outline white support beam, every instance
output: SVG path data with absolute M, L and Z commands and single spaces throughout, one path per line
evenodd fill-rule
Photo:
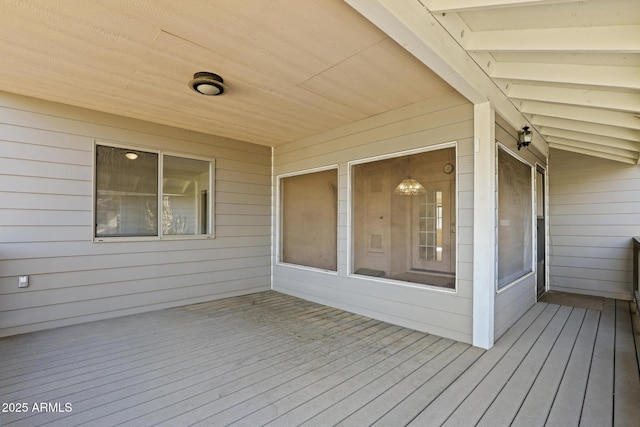
M 605 66 L 558 64 L 526 63 L 496 62 L 489 68 L 490 76 L 494 78 L 517 80 L 524 80 L 557 83 L 579 84 L 593 86 L 633 89 L 640 89 L 640 67 L 627 67 Z
M 489 349 L 494 345 L 494 319 L 496 267 L 496 154 L 495 131 L 495 113 L 489 102 L 474 105 L 474 206 L 473 213 L 474 217 L 473 274 L 473 346 Z
M 576 0 L 423 0 L 423 3 L 433 12 L 449 12 L 486 9 L 495 8 L 521 6 L 527 6 L 570 2 Z
M 634 142 L 622 139 L 614 138 L 588 133 L 574 131 L 544 126 L 539 128 L 541 134 L 546 137 L 555 137 L 567 140 L 582 141 L 593 144 L 625 150 L 634 151 L 640 154 L 640 142 Z
M 619 112 L 607 110 L 566 105 L 533 101 L 523 101 L 519 110 L 526 114 L 551 116 L 566 119 L 586 122 L 631 129 L 640 130 L 640 120 L 630 113 Z
M 485 31 L 475 31 L 469 34 L 465 38 L 464 48 L 469 51 L 488 51 L 492 52 L 501 51 L 536 52 L 579 52 L 632 53 L 640 52 L 640 25 L 622 25 L 616 26 L 579 27 L 531 29 Z
M 585 149 L 578 148 L 556 143 L 550 144 L 550 148 L 558 149 L 571 152 L 582 154 L 590 156 L 597 157 L 620 162 L 628 164 L 637 164 L 637 160 L 635 161 L 625 158 L 596 151 Z
M 587 107 L 602 108 L 636 113 L 640 111 L 640 96 L 634 93 L 568 88 L 562 87 L 538 86 L 514 83 L 510 85 L 507 93 L 510 98 L 526 100 L 533 100 L 547 102 L 582 106 Z
M 519 129 L 528 124 L 525 117 L 520 113 L 508 98 L 474 60 L 422 4 L 416 1 L 378 0 L 344 0 L 351 6 L 407 50 L 473 103 L 477 104 L 489 101 L 497 112 L 514 128 Z M 548 152 L 548 146 L 534 128 L 534 147 L 545 156 Z
M 550 144 L 552 143 L 560 145 L 588 150 L 593 152 L 597 152 L 613 156 L 623 159 L 627 159 L 633 162 L 638 158 L 638 153 L 639 152 L 601 145 L 578 140 L 574 140 L 558 137 L 550 136 L 546 139 Z
M 634 130 L 597 124 L 546 116 L 537 115 L 531 118 L 531 122 L 538 127 L 547 127 L 560 128 L 580 132 L 590 133 L 603 136 L 631 141 L 640 141 L 640 132 Z

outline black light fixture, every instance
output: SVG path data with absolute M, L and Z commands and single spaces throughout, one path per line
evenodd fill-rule
M 214 73 L 208 72 L 197 72 L 189 83 L 189 87 L 200 94 L 208 96 L 215 96 L 222 95 L 226 90 L 222 77 Z
M 532 132 L 530 131 L 528 126 L 524 126 L 521 131 L 518 132 L 518 140 L 517 147 L 519 151 L 522 147 L 527 147 L 532 141 Z

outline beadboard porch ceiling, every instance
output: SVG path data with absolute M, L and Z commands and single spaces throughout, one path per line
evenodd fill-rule
M 180 1 L 105 1 L 3 1 L 0 19 L 0 90 L 260 144 L 275 146 L 455 90 L 475 103 L 490 100 L 502 116 L 517 129 L 527 124 L 535 128 L 534 146 L 543 152 L 552 147 L 637 165 L 640 154 L 640 3 L 635 0 L 592 0 L 588 1 L 542 0 L 331 0 L 313 1 L 281 0 L 265 2 L 188 0 Z M 208 70 L 223 76 L 229 92 L 219 97 L 198 96 L 186 85 L 195 72 Z

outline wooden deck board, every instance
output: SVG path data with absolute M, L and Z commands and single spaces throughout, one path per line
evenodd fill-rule
M 363 407 L 376 398 L 388 391 L 432 360 L 444 354 L 450 360 L 458 354 L 461 349 L 456 349 L 452 352 L 450 351 L 455 342 L 450 340 L 441 339 L 408 359 L 395 366 L 382 375 L 368 383 L 346 397 L 339 400 L 331 406 L 308 420 L 303 425 L 320 427 L 328 425 L 335 425 Z
M 501 359 L 485 376 L 480 383 L 464 401 L 456 408 L 452 408 L 452 413 L 443 425 L 451 425 L 476 424 L 492 404 L 504 386 L 514 373 L 547 327 L 553 320 L 555 315 L 558 310 L 558 306 L 549 305 L 545 310 Z
M 638 369 L 638 362 L 633 334 L 633 331 L 626 327 L 631 322 L 630 303 L 625 301 L 616 301 L 615 367 L 614 384 L 614 426 L 627 426 L 640 423 L 640 379 Z
M 296 338 L 287 344 L 279 341 L 272 340 L 270 336 L 256 336 L 256 340 L 263 339 L 262 345 L 268 345 L 272 353 L 252 355 L 254 351 L 250 348 L 231 354 L 213 365 L 205 365 L 197 372 L 188 377 L 174 380 L 159 386 L 154 382 L 145 384 L 142 390 L 119 389 L 109 400 L 97 399 L 98 405 L 90 411 L 86 411 L 83 422 L 98 420 L 107 417 L 117 423 L 138 419 L 142 422 L 147 418 L 162 419 L 175 417 L 176 409 L 187 411 L 195 407 L 199 399 L 208 399 L 210 395 L 214 397 L 221 397 L 238 389 L 252 386 L 277 372 L 284 371 L 295 365 L 306 351 L 310 356 L 322 346 L 313 342 L 302 345 Z M 346 336 L 346 340 L 353 340 L 346 334 L 352 329 L 359 330 L 380 328 L 375 322 L 363 321 L 350 328 L 346 326 L 342 328 L 328 329 L 329 333 L 334 332 L 336 337 Z M 209 359 L 217 360 L 216 355 L 209 355 Z
M 406 330 L 400 330 L 378 342 L 378 346 L 371 346 L 367 345 L 333 362 L 317 368 L 289 383 L 282 385 L 243 402 L 244 409 L 244 416 L 238 416 L 237 421 L 233 424 L 250 426 L 263 424 L 297 407 L 311 399 L 338 385 L 344 381 L 345 376 L 352 372 L 358 372 L 378 359 L 375 354 L 379 350 L 407 335 Z M 228 417 L 232 411 L 243 409 L 237 406 L 228 411 L 221 412 L 219 416 Z
M 601 312 L 593 310 L 588 310 L 578 336 L 551 408 L 547 417 L 546 424 L 551 427 L 577 426 L 579 424 L 586 387 L 593 351 L 593 345 Z
M 180 337 L 176 336 L 172 339 L 180 339 L 176 344 L 166 337 L 156 337 L 158 345 L 154 351 L 144 346 L 141 351 L 136 343 L 130 346 L 138 350 L 135 354 L 124 351 L 110 353 L 107 359 L 100 357 L 93 359 L 87 369 L 80 369 L 73 364 L 68 367 L 66 355 L 56 355 L 57 363 L 66 367 L 65 371 L 67 383 L 59 381 L 57 369 L 53 369 L 49 372 L 45 371 L 41 376 L 34 376 L 40 371 L 36 369 L 28 375 L 36 377 L 30 382 L 20 381 L 20 378 L 11 378 L 14 382 L 11 387 L 19 390 L 26 389 L 38 392 L 48 391 L 51 387 L 56 388 L 81 383 L 83 378 L 81 374 L 87 372 L 86 377 L 91 380 L 91 385 L 95 385 L 95 381 L 99 375 L 112 378 L 118 372 L 126 372 L 127 362 L 137 369 L 154 363 L 158 360 L 169 360 L 175 364 L 175 358 L 185 353 L 185 344 L 192 344 L 188 353 L 190 358 L 199 352 L 209 356 L 218 349 L 228 354 L 233 352 L 232 347 L 241 347 L 235 351 L 243 351 L 254 347 L 255 343 L 251 341 L 253 334 L 257 333 L 266 333 L 279 330 L 279 325 L 265 324 L 265 329 L 257 329 L 245 336 L 240 334 L 247 333 L 246 328 L 242 325 L 236 330 L 232 328 L 225 331 L 226 335 L 214 334 L 205 330 L 204 335 L 184 335 Z M 11 386 L 3 383 L 2 394 L 10 391 Z M 207 338 L 216 344 L 201 345 L 205 342 L 202 338 Z M 312 313 L 305 313 L 306 317 L 317 315 Z M 87 350 L 88 355 L 93 353 L 92 347 Z M 140 361 L 146 362 L 140 365 Z M 96 371 L 96 366 L 100 367 Z M 189 339 L 184 340 L 185 336 Z
M 340 350 L 330 355 L 326 355 L 322 350 L 317 353 L 317 357 L 311 358 L 304 363 L 284 367 L 277 375 L 268 377 L 266 380 L 238 390 L 234 393 L 222 398 L 203 402 L 197 409 L 183 413 L 178 417 L 171 419 L 167 425 L 180 425 L 184 423 L 192 423 L 206 420 L 203 425 L 214 425 L 208 418 L 224 410 L 260 395 L 267 394 L 271 396 L 272 392 L 287 389 L 287 384 L 306 374 L 310 369 L 330 363 L 337 358 L 350 355 L 359 346 L 345 346 L 339 345 Z M 340 370 L 340 376 L 352 374 L 368 367 L 372 364 L 376 364 L 386 351 L 393 353 L 417 342 L 422 338 L 422 334 L 413 332 L 409 334 L 400 333 L 394 334 L 391 339 L 382 341 L 384 347 L 376 347 L 380 351 L 373 352 L 363 359 Z M 233 420 L 228 419 L 224 421 L 228 423 Z M 376 345 L 371 342 L 366 345 Z M 337 367 L 331 366 L 331 371 Z M 303 393 L 303 396 L 308 396 L 308 393 Z
M 403 400 L 392 408 L 378 419 L 374 419 L 371 424 L 377 426 L 400 426 L 407 425 L 425 408 L 439 396 L 448 389 L 448 387 L 476 362 L 479 357 L 484 354 L 484 350 L 470 346 L 465 352 L 455 359 L 447 366 L 426 382 L 413 390 L 409 390 L 410 394 Z M 353 419 L 357 420 L 362 417 L 367 422 L 353 425 L 367 425 L 369 413 L 364 408 L 353 415 Z
M 401 404 L 408 401 L 410 396 L 415 396 L 418 400 L 419 409 L 423 408 L 428 401 L 429 393 L 434 396 L 443 390 L 450 383 L 452 378 L 459 376 L 461 370 L 467 369 L 483 351 L 463 343 L 455 343 L 413 372 L 365 404 L 340 422 L 344 425 L 371 425 L 384 419 L 392 410 Z M 410 420 L 405 419 L 404 421 L 396 420 L 392 421 L 388 418 L 382 423 L 388 425 L 406 425 Z M 438 376 L 446 378 L 438 384 Z M 408 411 L 404 409 L 397 413 Z
M 566 306 L 560 308 L 552 320 L 539 337 L 523 359 L 491 405 L 485 412 L 477 425 L 486 426 L 507 425 L 512 424 L 515 417 L 523 403 L 549 354 L 569 319 L 572 309 Z
M 586 425 L 611 425 L 613 421 L 613 397 L 615 336 L 615 300 L 605 300 L 604 308 L 602 312 L 594 345 L 593 355 L 583 405 L 580 423 Z
M 585 309 L 573 309 L 565 325 L 553 346 L 547 354 L 542 366 L 522 404 L 513 420 L 513 425 L 543 425 L 545 422 L 565 371 L 586 313 Z M 511 381 L 517 382 L 522 380 L 514 377 Z M 524 365 L 519 368 L 524 369 Z
M 605 300 L 603 312 L 537 303 L 488 351 L 273 292 L 262 293 L 0 339 L 0 402 L 28 402 L 27 413 L 0 413 L 0 426 L 147 425 L 321 426 L 486 425 L 594 425 L 633 425 L 640 412 L 640 377 L 637 361 L 637 343 L 632 331 L 628 302 Z M 37 402 L 72 403 L 73 412 L 36 413 L 30 407 Z

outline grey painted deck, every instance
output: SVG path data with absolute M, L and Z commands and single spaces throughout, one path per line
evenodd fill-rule
M 469 345 L 399 327 L 273 292 L 257 294 L 0 339 L 0 403 L 27 403 L 26 413 L 0 413 L 0 426 L 58 425 L 127 426 L 168 425 L 239 426 L 278 425 L 411 426 L 460 425 L 574 426 L 638 425 L 640 414 L 640 385 L 635 344 L 628 302 L 606 300 L 603 312 L 539 303 L 499 340 L 494 348 L 486 352 Z M 49 403 L 49 412 L 34 412 L 34 404 Z

